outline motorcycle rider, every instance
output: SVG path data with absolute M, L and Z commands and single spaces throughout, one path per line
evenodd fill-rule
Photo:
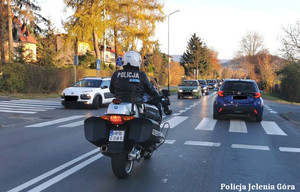
M 133 87 L 135 86 L 135 95 L 134 102 L 137 104 L 143 104 L 143 97 L 145 93 L 149 95 L 152 99 L 151 100 L 151 104 L 156 106 L 158 108 L 160 120 L 162 116 L 160 106 L 160 99 L 161 97 L 157 91 L 150 82 L 147 76 L 144 72 L 140 71 L 141 61 L 142 63 L 141 57 L 139 53 L 134 51 L 129 51 L 124 54 L 123 59 L 123 69 L 117 71 L 112 75 L 110 87 L 110 91 L 115 97 L 123 102 L 131 102 L 132 96 Z M 135 84 L 129 82 L 133 79 L 137 80 Z

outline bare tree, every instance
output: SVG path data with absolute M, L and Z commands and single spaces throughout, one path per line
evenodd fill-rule
M 264 49 L 264 40 L 263 36 L 259 35 L 258 32 L 247 32 L 247 33 L 242 39 L 240 43 L 241 53 L 245 56 L 254 56 Z
M 283 47 L 280 51 L 282 52 L 284 57 L 287 59 L 295 61 L 299 61 L 300 59 L 300 20 L 298 20 L 295 26 L 285 27 L 283 28 L 284 36 L 281 37 L 281 40 Z

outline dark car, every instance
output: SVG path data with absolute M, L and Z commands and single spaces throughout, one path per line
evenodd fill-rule
M 186 96 L 192 97 L 196 97 L 197 99 L 202 97 L 202 94 L 200 85 L 198 81 L 196 80 L 185 80 L 179 85 L 178 94 L 178 99 L 183 98 Z
M 213 117 L 214 119 L 218 119 L 222 115 L 230 114 L 231 115 L 250 115 L 255 117 L 257 122 L 262 121 L 263 109 L 263 100 L 261 97 L 261 93 L 255 81 L 254 80 L 228 79 L 223 82 L 223 84 L 218 92 L 218 96 L 216 98 L 214 102 Z
M 207 95 L 209 94 L 209 90 L 208 85 L 206 80 L 202 79 L 200 80 L 198 80 L 198 81 L 201 86 L 202 94 L 205 93 L 203 94 Z
M 216 79 L 208 79 L 207 81 L 209 89 L 213 89 L 218 87 L 218 83 Z

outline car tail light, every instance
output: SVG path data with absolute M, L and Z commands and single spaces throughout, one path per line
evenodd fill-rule
M 218 91 L 218 95 L 221 97 L 225 96 L 224 95 L 224 91 Z
M 257 92 L 255 94 L 255 98 L 260 98 L 261 97 L 261 93 Z
M 224 108 L 220 108 L 218 112 L 220 113 L 223 109 Z
M 258 113 L 257 110 L 254 110 L 254 112 L 257 116 Z
M 107 116 L 101 116 L 99 117 L 105 120 L 109 121 L 113 124 L 124 124 L 125 121 L 129 121 L 135 118 L 134 116 L 126 116 L 114 115 L 111 115 Z

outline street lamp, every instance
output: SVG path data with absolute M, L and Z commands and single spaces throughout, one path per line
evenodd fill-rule
M 170 57 L 169 52 L 169 19 L 171 15 L 177 12 L 179 12 L 179 10 L 177 10 L 169 14 L 168 15 L 168 89 L 169 91 L 170 77 L 170 63 L 169 60 L 170 62 L 169 55 Z

